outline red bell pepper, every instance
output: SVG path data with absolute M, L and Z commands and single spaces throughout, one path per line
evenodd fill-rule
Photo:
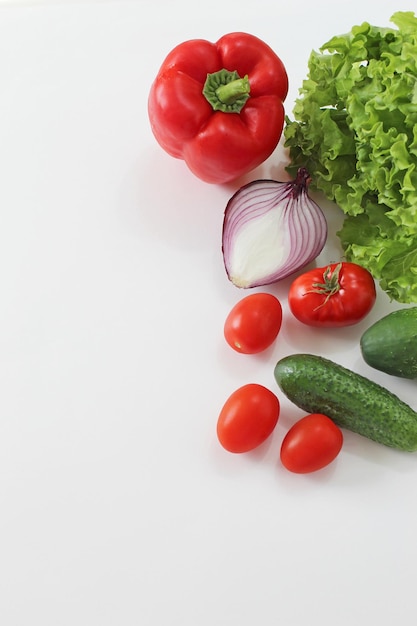
M 284 103 L 288 90 L 288 77 L 282 61 L 268 45 L 253 35 L 237 32 L 224 36 L 215 43 L 200 39 L 190 40 L 176 46 L 165 59 L 151 87 L 148 102 L 148 112 L 152 130 L 157 141 L 168 154 L 185 161 L 191 171 L 199 178 L 210 183 L 224 183 L 233 180 L 257 167 L 271 155 L 277 145 L 282 133 L 284 121 Z

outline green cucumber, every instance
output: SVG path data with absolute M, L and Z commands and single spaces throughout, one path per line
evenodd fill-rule
M 390 391 L 376 383 L 332 361 L 319 356 L 308 354 L 294 354 L 281 359 L 275 366 L 274 375 L 281 390 L 295 405 L 309 413 L 321 413 L 327 415 L 338 425 L 387 446 L 410 452 L 417 451 L 417 413 L 409 406 Z
M 417 307 L 397 310 L 390 313 L 375 323 L 364 332 L 360 341 L 361 352 L 366 363 L 374 368 L 394 376 L 410 379 L 417 378 Z

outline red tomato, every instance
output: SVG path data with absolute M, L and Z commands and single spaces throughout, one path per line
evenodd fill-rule
M 238 352 L 246 354 L 253 354 L 263 351 L 273 343 L 279 332 L 282 322 L 282 308 L 278 299 L 273 295 L 266 293 L 256 293 L 245 297 L 233 307 L 226 319 L 224 327 L 224 335 L 227 342 L 232 348 Z
M 278 421 L 280 410 L 279 400 L 270 390 L 259 384 L 250 383 L 243 386 L 234 391 L 224 405 L 220 413 L 217 424 L 217 434 L 219 442 L 226 450 L 236 453 L 241 453 L 249 451 L 255 448 L 265 441 L 272 433 Z
M 354 263 L 343 262 L 336 264 L 332 264 L 326 267 L 316 268 L 301 275 L 294 280 L 290 288 L 288 298 L 289 307 L 294 316 L 303 323 L 311 326 L 332 327 L 341 327 L 355 324 L 362 320 L 371 310 L 376 300 L 376 292 L 374 279 L 368 270 Z
M 307 415 L 294 424 L 287 433 L 282 443 L 280 454 L 281 461 L 285 468 L 294 473 L 309 473 L 319 470 L 331 463 L 337 456 L 342 448 L 343 440 L 343 435 L 341 430 L 331 419 L 324 415 L 316 413 Z

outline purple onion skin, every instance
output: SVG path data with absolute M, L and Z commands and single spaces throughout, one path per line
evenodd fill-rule
M 308 195 L 308 186 L 312 180 L 306 168 L 299 168 L 295 179 L 287 182 L 281 182 L 270 179 L 261 179 L 253 181 L 243 186 L 232 196 L 227 204 L 224 215 L 222 238 L 222 251 L 226 273 L 230 281 L 235 284 L 229 264 L 229 252 L 232 246 L 234 233 L 239 226 L 281 205 L 282 214 L 285 219 L 291 211 L 291 221 L 287 222 L 291 253 L 280 268 L 268 275 L 261 276 L 244 285 L 238 284 L 239 287 L 250 288 L 268 285 L 280 281 L 306 266 L 318 256 L 326 243 L 328 230 L 326 219 L 321 209 Z

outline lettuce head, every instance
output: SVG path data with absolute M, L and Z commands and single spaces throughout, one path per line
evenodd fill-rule
M 397 28 L 382 28 L 365 23 L 355 27 L 347 34 L 333 37 L 317 51 L 311 53 L 308 64 L 308 75 L 301 88 L 293 110 L 293 120 L 287 117 L 284 131 L 285 145 L 289 148 L 290 164 L 288 169 L 293 175 L 300 166 L 306 167 L 312 177 L 312 187 L 322 192 L 339 206 L 345 214 L 344 224 L 338 234 L 346 259 L 366 267 L 392 299 L 402 303 L 417 303 L 417 18 L 413 12 L 396 12 L 390 20 Z

